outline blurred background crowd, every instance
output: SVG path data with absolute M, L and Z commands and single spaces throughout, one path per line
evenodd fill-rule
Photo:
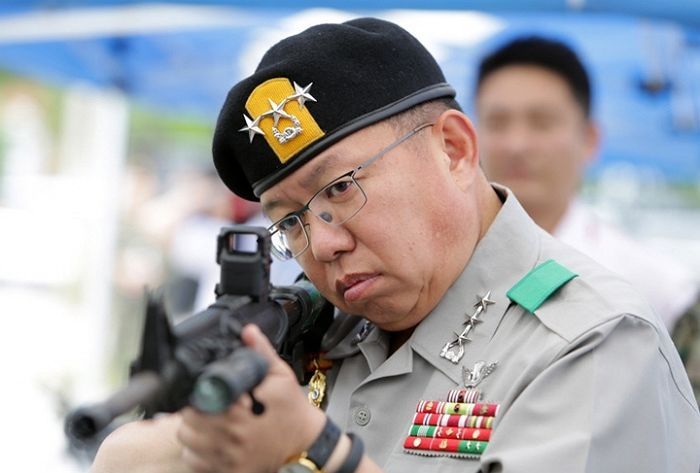
M 557 8 L 550 2 L 474 2 L 473 10 L 463 10 L 463 2 L 403 2 L 415 10 L 390 1 L 379 10 L 368 2 L 343 2 L 343 10 L 330 8 L 332 2 L 297 1 L 294 8 L 279 8 L 271 2 L 203 2 L 46 1 L 5 2 L 0 7 L 0 314 L 0 360 L 4 376 L 2 437 L 10 447 L 0 458 L 0 466 L 20 471 L 86 472 L 88 457 L 70 448 L 63 437 L 62 418 L 70 406 L 100 399 L 127 380 L 129 362 L 136 355 L 143 320 L 145 287 L 162 289 L 168 311 L 174 320 L 202 309 L 214 300 L 216 236 L 220 227 L 234 221 L 266 225 L 257 205 L 234 198 L 218 180 L 211 164 L 210 148 L 213 125 L 228 88 L 253 69 L 259 54 L 279 39 L 313 24 L 370 15 L 394 21 L 415 34 L 438 58 L 464 109 L 474 112 L 475 65 L 496 44 L 521 33 L 535 33 L 561 39 L 580 53 L 594 81 L 593 114 L 602 129 L 601 146 L 584 179 L 581 197 L 603 220 L 616 224 L 652 251 L 672 259 L 700 282 L 700 4 L 691 1 L 611 2 L 561 1 Z M 273 264 L 275 283 L 292 283 L 297 269 Z

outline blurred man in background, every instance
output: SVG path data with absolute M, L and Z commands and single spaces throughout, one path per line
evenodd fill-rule
M 531 35 L 514 39 L 483 58 L 479 66 L 475 98 L 483 167 L 489 179 L 507 186 L 513 191 L 532 218 L 546 230 L 626 278 L 645 295 L 671 332 L 676 328 L 674 337 L 698 394 L 700 386 L 700 349 L 692 347 L 699 344 L 697 316 L 698 283 L 690 271 L 676 262 L 651 250 L 605 222 L 576 197 L 587 165 L 596 155 L 599 145 L 599 132 L 591 113 L 591 83 L 583 64 L 574 51 L 562 42 Z

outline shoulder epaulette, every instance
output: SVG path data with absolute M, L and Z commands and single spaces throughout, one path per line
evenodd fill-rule
M 553 293 L 578 275 L 551 259 L 543 263 L 533 269 L 510 289 L 506 294 L 510 299 L 533 314 Z

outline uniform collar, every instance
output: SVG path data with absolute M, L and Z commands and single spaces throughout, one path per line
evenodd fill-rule
M 493 186 L 505 202 L 484 236 L 478 243 L 472 256 L 461 275 L 450 288 L 438 305 L 416 329 L 409 342 L 414 351 L 458 384 L 462 383 L 462 366 L 472 367 L 480 358 L 511 303 L 505 293 L 520 279 L 536 265 L 540 250 L 539 229 L 526 213 L 511 191 L 503 187 Z M 459 332 L 463 327 L 462 322 L 475 311 L 474 305 L 478 300 L 477 296 L 484 296 L 490 291 L 489 299 L 495 302 L 478 318 L 483 321 L 471 331 L 464 356 L 457 365 L 439 356 L 443 345 L 453 339 L 455 331 Z M 482 360 L 489 362 L 496 360 Z

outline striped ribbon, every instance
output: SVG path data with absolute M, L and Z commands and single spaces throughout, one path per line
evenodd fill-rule
M 435 452 L 456 453 L 476 455 L 480 455 L 485 449 L 489 442 L 463 440 L 449 439 L 432 438 L 409 436 L 404 443 L 404 448 L 410 450 L 418 450 Z
M 462 440 L 475 440 L 489 442 L 492 430 L 488 428 L 479 429 L 475 428 L 461 428 L 434 426 L 419 425 L 413 424 L 409 431 L 409 436 L 422 437 L 447 438 Z
M 448 392 L 447 400 L 448 402 L 465 403 L 475 403 L 479 400 L 481 396 L 481 392 L 476 389 L 453 389 Z
M 489 416 L 493 417 L 497 415 L 500 404 L 490 403 L 464 403 L 448 402 L 429 400 L 430 401 L 421 400 L 418 404 L 416 411 L 420 413 L 446 414 L 485 416 Z
M 415 413 L 412 424 L 443 426 L 460 427 L 483 428 L 492 428 L 494 417 L 492 416 L 478 416 L 456 415 L 443 415 L 424 413 Z

